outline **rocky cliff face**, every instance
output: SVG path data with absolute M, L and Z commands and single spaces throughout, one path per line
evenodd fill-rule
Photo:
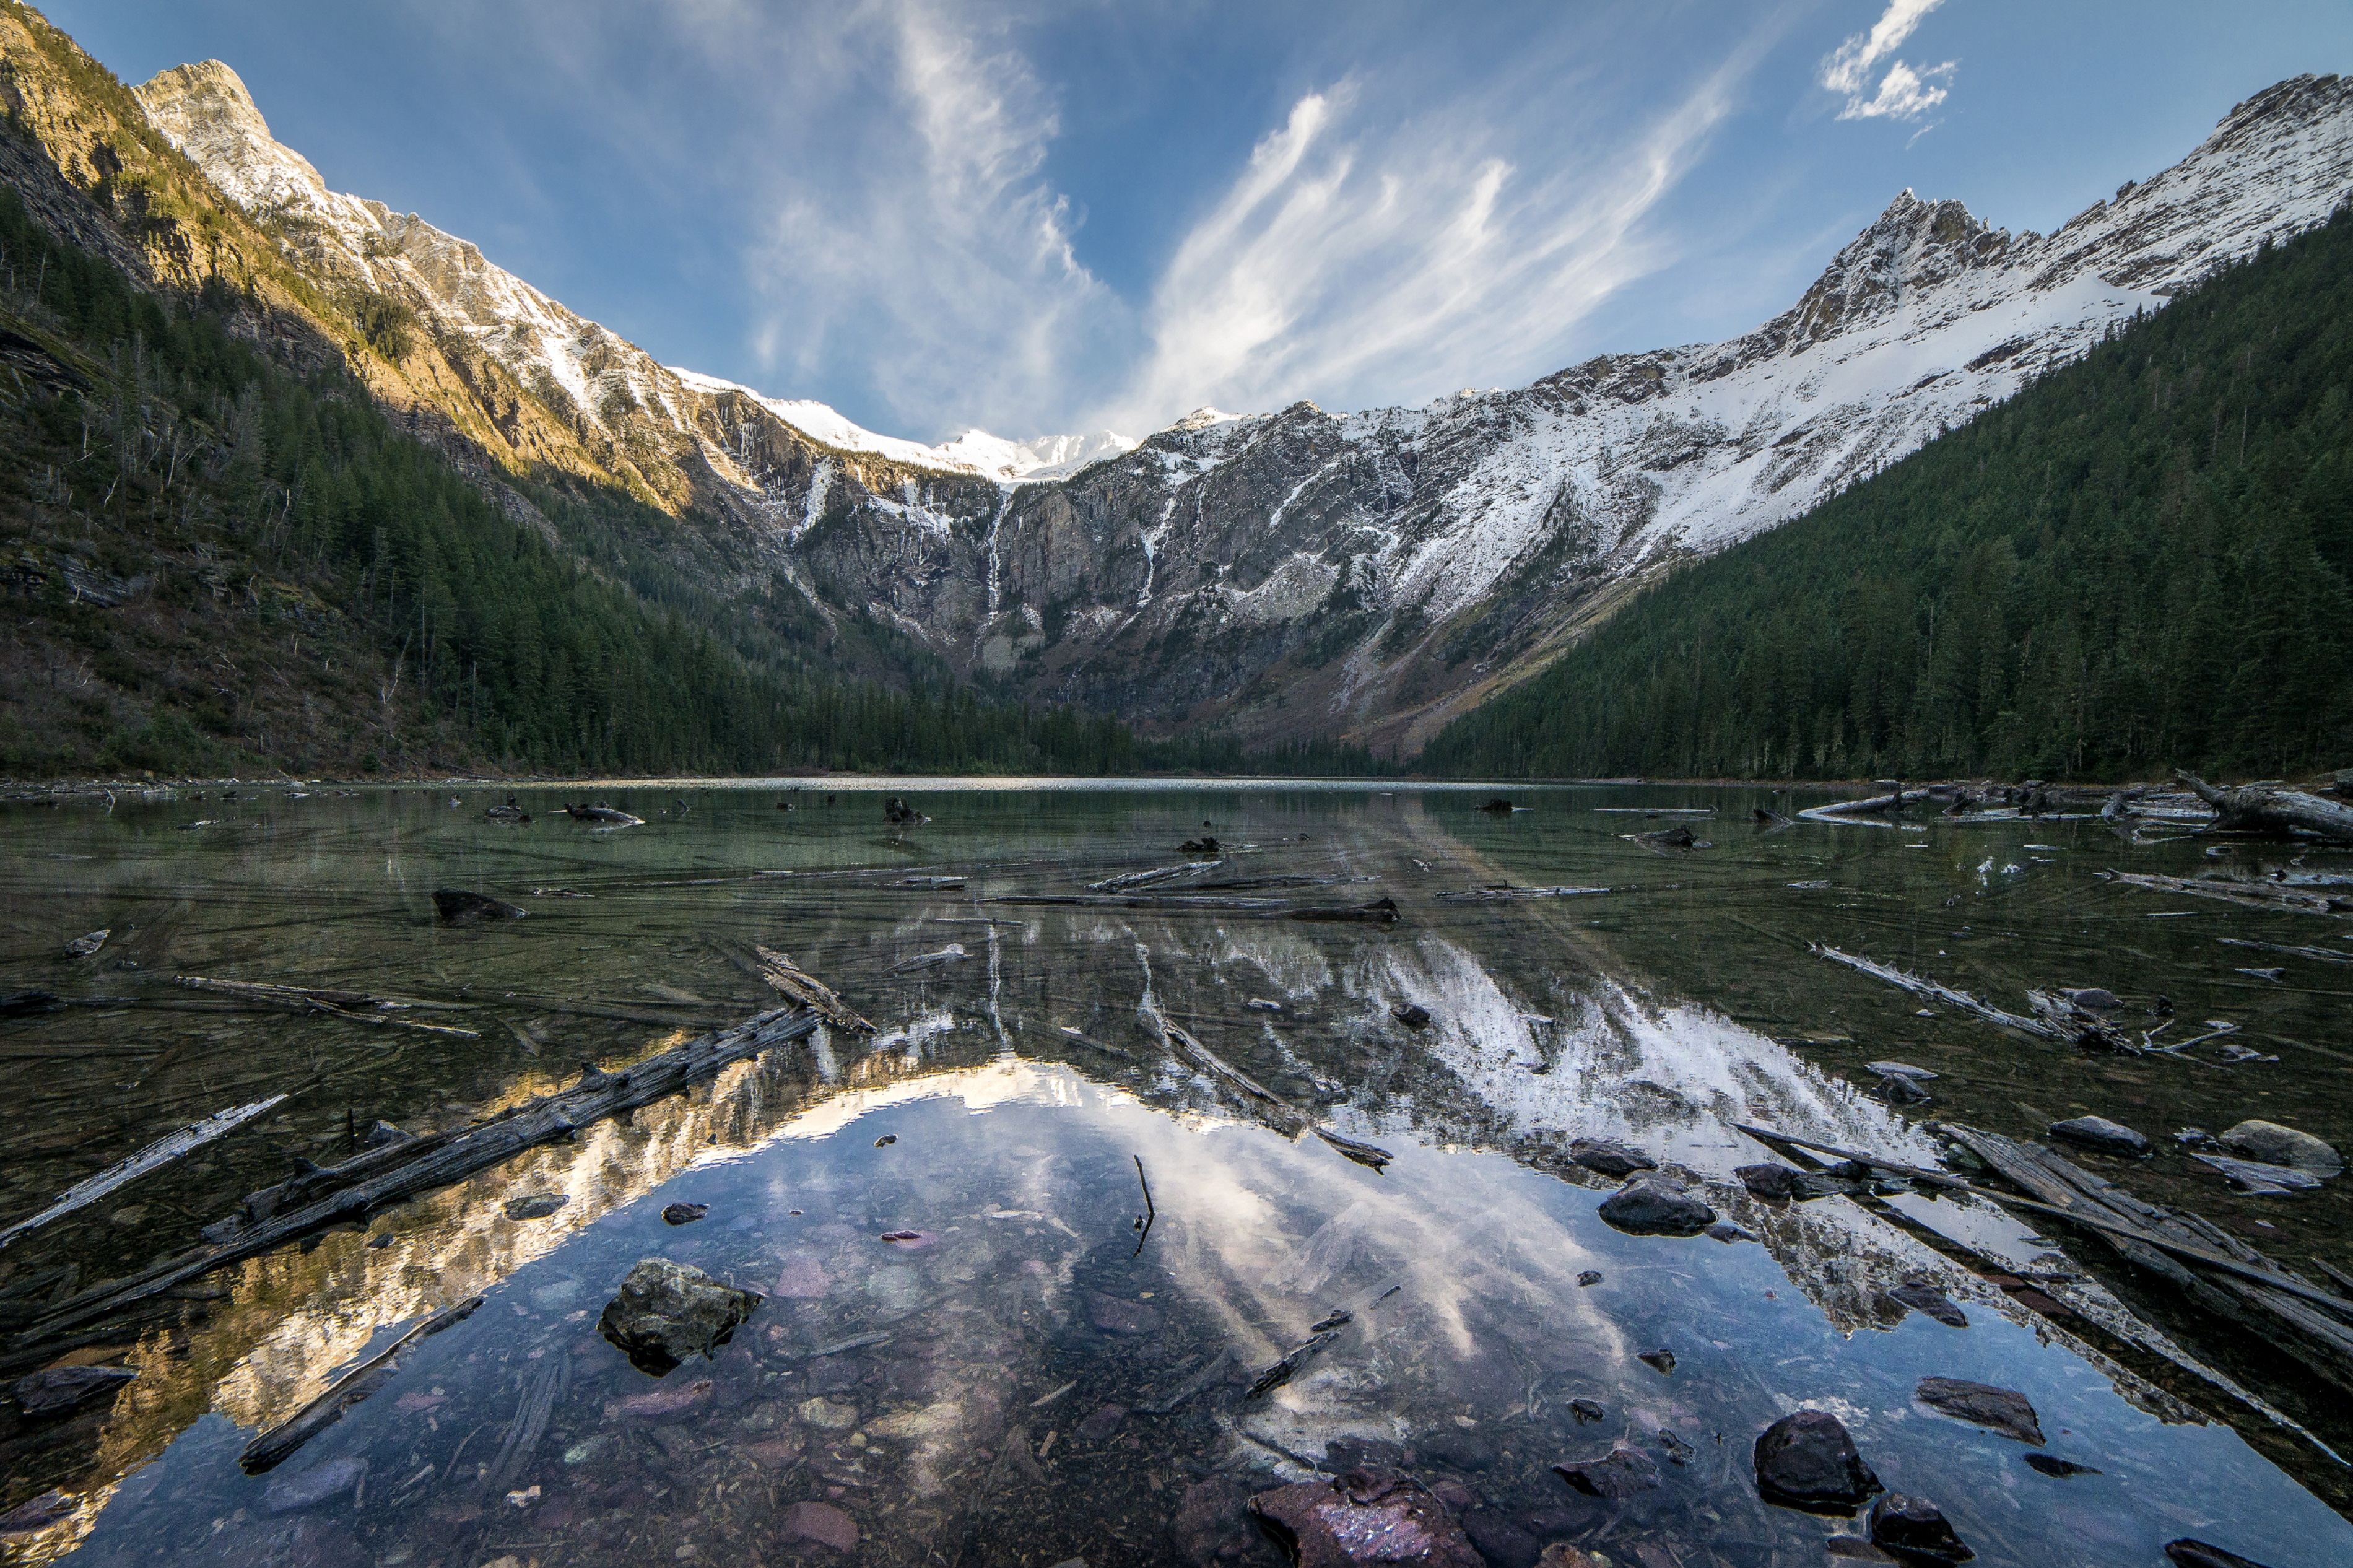
M 1788 312 L 1736 340 L 1596 359 L 1514 391 L 1458 394 L 1426 407 L 1332 415 L 1307 404 L 1245 418 L 1203 410 L 1132 447 L 1114 435 L 1025 447 L 976 433 L 942 449 L 874 436 L 828 410 L 670 368 L 486 261 L 478 249 L 415 217 L 329 191 L 305 160 L 275 142 L 233 71 L 213 61 L 164 73 L 138 90 L 153 122 L 336 298 L 399 300 L 414 310 L 448 376 L 407 372 L 507 460 L 623 483 L 725 543 L 743 593 L 792 586 L 829 615 L 870 614 L 921 640 L 959 670 L 1031 697 L 1120 714 L 1151 731 L 1219 723 L 1255 741 L 1336 734 L 1408 755 L 1452 715 L 1534 672 L 1656 570 L 1780 522 L 1975 414 L 2222 263 L 2321 220 L 2353 190 L 2353 82 L 2298 77 L 2242 103 L 2181 164 L 2090 207 L 2050 237 L 1991 229 L 1958 205 L 1900 195 Z

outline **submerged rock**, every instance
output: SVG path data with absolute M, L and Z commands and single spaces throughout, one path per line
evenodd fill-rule
M 1347 1568 L 1358 1564 L 1424 1565 L 1428 1568 L 1485 1568 L 1480 1556 L 1449 1510 L 1428 1489 L 1401 1472 L 1368 1467 L 1335 1478 L 1303 1482 L 1259 1494 L 1250 1500 L 1251 1510 L 1287 1550 L 1296 1568 Z
M 1709 1204 L 1666 1179 L 1656 1176 L 1641 1176 L 1630 1181 L 1599 1206 L 1599 1216 L 1613 1228 L 1630 1234 L 1695 1235 L 1715 1222 L 1718 1216 Z
M 1965 1311 L 1940 1290 L 1925 1281 L 1910 1280 L 1888 1292 L 1890 1298 L 1906 1308 L 1918 1311 L 1950 1328 L 1966 1329 L 1969 1323 Z
M 26 1501 L 0 1517 L 0 1535 L 28 1533 L 41 1530 L 72 1514 L 75 1501 L 61 1491 L 52 1489 Z
M 1122 1337 L 1144 1337 L 1157 1333 L 1164 1323 L 1163 1314 L 1150 1304 L 1091 1290 L 1086 1293 L 1087 1319 L 1100 1331 Z
M 828 1502 L 807 1500 L 796 1503 L 786 1510 L 779 1522 L 778 1536 L 784 1542 L 810 1542 L 841 1552 L 854 1551 L 860 1538 L 855 1520 L 845 1510 Z
M 2189 1538 L 2182 1538 L 2167 1543 L 2164 1550 L 2168 1558 L 2179 1568 L 2263 1568 L 2263 1565 L 2221 1548 Z
M 1239 1483 L 1225 1477 L 1213 1477 L 1186 1488 L 1169 1531 L 1179 1553 L 1194 1568 L 1207 1568 L 1224 1558 L 1242 1556 L 1257 1533 L 1251 1527 L 1248 1495 Z
M 1951 1415 L 1956 1422 L 1964 1422 L 2039 1447 L 2042 1445 L 2042 1423 L 2035 1414 L 2035 1409 L 2017 1389 L 1997 1389 L 1985 1382 L 1962 1382 L 1959 1377 L 1923 1377 L 1912 1396 L 1938 1415 Z
M 1662 1375 L 1672 1374 L 1677 1364 L 1677 1359 L 1671 1349 L 1662 1347 L 1650 1351 L 1638 1353 L 1636 1359 L 1650 1366 Z
M 1556 1471 L 1573 1489 L 1588 1496 L 1616 1501 L 1662 1486 L 1658 1464 L 1641 1450 L 1621 1444 L 1599 1459 L 1556 1466 Z
M 675 1226 L 693 1223 L 703 1219 L 708 1213 L 708 1204 L 680 1202 L 668 1204 L 661 1212 L 661 1217 L 666 1224 Z
M 1850 1513 L 1868 1498 L 1884 1489 L 1875 1475 L 1861 1457 L 1841 1423 L 1828 1412 L 1803 1410 L 1777 1420 L 1757 1439 L 1753 1456 L 1759 1491 L 1768 1502 L 1810 1511 Z
M 1926 1499 L 1890 1492 L 1877 1500 L 1869 1517 L 1870 1539 L 1875 1546 L 1908 1562 L 1952 1564 L 1968 1561 L 1976 1554 L 1963 1542 L 1936 1506 Z
M 2049 1135 L 2093 1150 L 2127 1158 L 2141 1158 L 2152 1152 L 2152 1145 L 2145 1136 L 2125 1126 L 2096 1116 L 2083 1116 L 2050 1125 Z
M 608 1402 L 604 1411 L 608 1419 L 622 1418 L 655 1421 L 673 1421 L 714 1402 L 716 1388 L 715 1381 L 705 1377 L 680 1386 L 657 1388 Z
M 1394 1017 L 1408 1027 L 1418 1032 L 1428 1029 L 1432 1021 L 1431 1014 L 1424 1008 L 1415 1003 L 1405 1002 L 1393 1005 L 1390 1010 Z
M 352 1491 L 369 1467 L 364 1458 L 344 1457 L 331 1460 L 296 1474 L 272 1479 L 264 1495 L 264 1506 L 272 1513 L 283 1513 L 313 1507 Z
M 2319 1138 L 2283 1125 L 2257 1119 L 2242 1121 L 2219 1135 L 2218 1141 L 2234 1155 L 2263 1163 L 2286 1166 L 2324 1177 L 2340 1174 L 2345 1161 L 2333 1147 Z
M 111 1395 L 139 1374 L 134 1371 L 122 1368 L 81 1366 L 50 1368 L 18 1379 L 10 1389 L 25 1414 L 41 1415 L 63 1413 L 102 1395 Z
M 509 1200 L 502 1207 L 506 1217 L 514 1221 L 526 1221 L 547 1217 L 558 1212 L 569 1203 L 569 1196 L 562 1194 L 531 1194 Z
M 2046 1453 L 2031 1453 L 2024 1456 L 2026 1464 L 2041 1474 L 2056 1478 L 2069 1478 L 2077 1475 L 2096 1475 L 2104 1473 L 2094 1467 L 2061 1458 Z
M 1570 1143 L 1569 1151 L 1571 1161 L 1582 1167 L 1622 1180 L 1639 1171 L 1655 1170 L 1657 1162 L 1642 1152 L 1616 1139 L 1577 1139 Z
M 607 1339 L 624 1351 L 639 1369 L 661 1376 L 694 1354 L 710 1355 L 762 1301 L 760 1294 L 727 1286 L 693 1267 L 663 1259 L 646 1258 L 633 1267 L 600 1317 L 599 1329 Z
M 490 896 L 460 889 L 445 888 L 434 891 L 431 895 L 441 923 L 456 926 L 467 926 L 496 921 L 525 918 L 528 912 L 521 907 Z

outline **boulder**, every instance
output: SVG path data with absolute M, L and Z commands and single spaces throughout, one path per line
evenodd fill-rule
M 646 1258 L 633 1267 L 600 1317 L 599 1330 L 641 1370 L 662 1376 L 692 1355 L 710 1356 L 763 1300 L 762 1295 L 726 1285 L 691 1266 L 659 1258 Z
M 1873 1545 L 1908 1563 L 1955 1564 L 1970 1560 L 1975 1554 L 1959 1538 L 1939 1510 L 1929 1499 L 1890 1492 L 1877 1499 L 1869 1517 L 1870 1538 Z
M 1335 1478 L 1303 1482 L 1257 1494 L 1250 1509 L 1286 1549 L 1295 1568 L 1350 1568 L 1358 1564 L 1398 1564 L 1412 1568 L 1485 1568 L 1482 1559 L 1450 1510 L 1430 1491 L 1400 1471 L 1368 1467 Z
M 1665 1178 L 1649 1174 L 1630 1180 L 1599 1206 L 1599 1216 L 1613 1228 L 1630 1234 L 1695 1235 L 1715 1222 L 1718 1216 L 1707 1203 Z
M 1610 1500 L 1621 1499 L 1662 1486 L 1657 1463 L 1640 1449 L 1620 1444 L 1599 1459 L 1554 1467 L 1557 1474 L 1574 1489 L 1586 1495 Z
M 2257 1119 L 2242 1121 L 2220 1134 L 2218 1141 L 2227 1150 L 2242 1158 L 2268 1164 L 2286 1166 L 2324 1177 L 2340 1174 L 2345 1163 L 2336 1150 L 2319 1138 L 2283 1125 Z
M 1569 1156 L 1573 1163 L 1621 1180 L 1638 1171 L 1656 1170 L 1656 1162 L 1645 1154 L 1616 1139 L 1577 1139 L 1569 1145 Z
M 1942 1414 L 1979 1426 L 2038 1447 L 2045 1441 L 2036 1412 L 2025 1396 L 2012 1390 L 1957 1379 L 1932 1376 L 1921 1379 L 1915 1389 L 1915 1398 L 1922 1404 Z
M 2142 1158 L 2153 1152 L 2150 1141 L 2137 1131 L 2098 1116 L 2084 1116 L 2051 1124 L 2049 1135 L 2086 1149 L 2125 1158 Z
M 708 1213 L 708 1204 L 678 1202 L 666 1205 L 661 1212 L 661 1217 L 666 1224 L 675 1226 L 694 1223 L 704 1218 Z
M 1808 1511 L 1848 1514 L 1866 1499 L 1884 1489 L 1860 1455 L 1841 1423 L 1828 1412 L 1802 1410 L 1776 1421 L 1758 1438 L 1753 1454 L 1758 1489 L 1767 1501 Z

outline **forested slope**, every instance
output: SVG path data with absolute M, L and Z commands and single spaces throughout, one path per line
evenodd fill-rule
M 2137 776 L 2176 766 L 2281 776 L 2353 759 L 2353 217 L 2330 223 L 2224 271 L 1981 417 L 1780 528 L 1675 573 L 1528 683 L 1454 723 L 1422 753 L 1424 771 L 1518 776 Z
M 12 595 L 0 661 L 0 769 L 17 777 L 124 768 L 344 772 L 479 766 L 571 772 L 764 771 L 797 766 L 1116 771 L 1134 766 L 1134 740 L 1117 722 L 987 704 L 948 682 L 906 693 L 835 677 L 798 642 L 859 630 L 748 614 L 700 595 L 635 539 L 669 521 L 625 496 L 509 489 L 515 505 L 495 506 L 442 452 L 393 424 L 338 357 L 269 353 L 271 312 L 216 278 L 195 296 L 139 289 L 117 264 L 54 238 L 11 192 L 0 192 L 0 557 Z

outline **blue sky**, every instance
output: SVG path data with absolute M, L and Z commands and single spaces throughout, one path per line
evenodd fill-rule
M 1202 404 L 1250 412 L 1308 397 L 1331 409 L 1420 402 L 1460 387 L 1514 386 L 1600 353 L 1711 340 L 1745 331 L 1793 302 L 1834 252 L 1903 188 L 1960 200 L 1998 227 L 2048 230 L 2120 184 L 2177 162 L 2234 102 L 2288 74 L 2353 70 L 2353 5 L 2332 2 L 1902 0 L 1511 5 L 1118 3 L 1087 0 L 957 7 L 908 0 L 800 5 L 746 0 L 52 0 L 46 13 L 127 81 L 192 58 L 221 58 L 243 76 L 279 138 L 311 159 L 331 185 L 415 211 L 668 362 L 834 406 L 871 429 L 937 440 L 976 425 L 1015 438 L 1103 426 L 1138 435 Z

